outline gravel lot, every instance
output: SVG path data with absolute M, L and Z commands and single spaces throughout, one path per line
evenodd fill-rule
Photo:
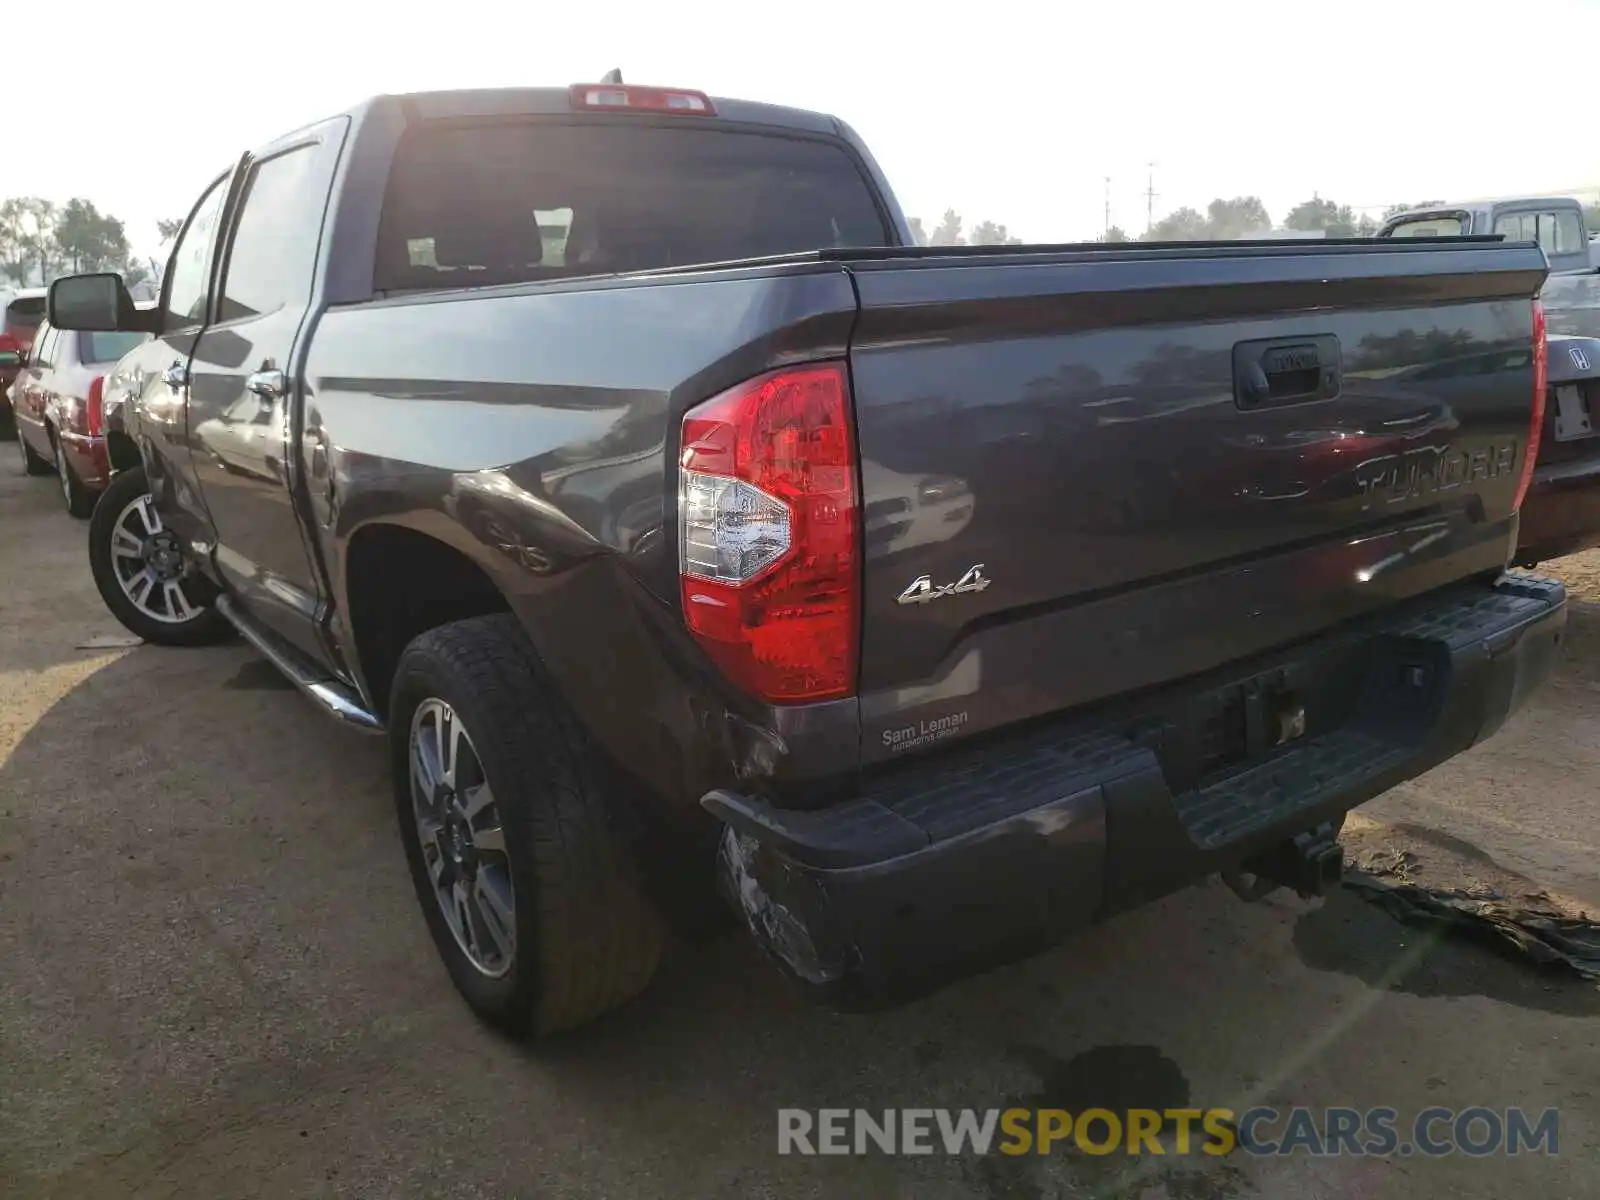
M 598 1028 L 534 1053 L 484 1032 L 454 995 L 429 943 L 401 860 L 378 742 L 334 728 L 242 645 L 194 651 L 82 648 L 98 636 L 119 634 L 88 578 L 83 525 L 65 516 L 53 481 L 24 478 L 10 445 L 0 447 L 0 1194 L 9 1197 L 750 1197 L 754 1196 L 1271 1198 L 1594 1197 L 1600 1189 L 1600 989 L 1462 944 L 1420 935 L 1345 892 L 1320 905 L 1278 898 L 1247 907 L 1213 883 L 1126 917 L 1031 962 L 993 973 L 890 1015 L 845 1018 L 807 1008 L 736 938 L 676 953 L 645 1000 Z M 1283 1104 L 1561 1108 L 1560 1155 L 1510 1158 L 1146 1159 L 779 1158 L 777 1107 L 1083 1105 L 1086 1099 L 1140 1106 Z M 1599 908 L 1600 607 L 1579 606 L 1559 678 L 1493 742 L 1362 809 L 1361 846 L 1405 845 L 1438 876 L 1490 874 Z M 1600 556 L 1557 564 L 1578 593 L 1600 601 Z

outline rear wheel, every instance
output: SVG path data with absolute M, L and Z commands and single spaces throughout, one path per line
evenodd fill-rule
M 148 642 L 164 645 L 198 645 L 222 640 L 229 635 L 230 625 L 212 606 L 215 596 L 210 583 L 199 574 L 174 534 L 165 527 L 148 491 L 143 467 L 118 472 L 95 506 L 89 528 L 89 558 L 96 586 L 112 614 L 131 632 Z
M 17 440 L 25 473 L 34 476 L 40 476 L 51 473 L 52 468 L 51 462 L 34 452 L 19 428 L 17 434 Z
M 508 1032 L 545 1034 L 584 1024 L 634 997 L 649 983 L 661 954 L 662 923 L 641 888 L 614 827 L 591 747 L 556 695 L 532 647 L 512 616 L 500 615 L 455 622 L 423 633 L 409 645 L 398 665 L 392 691 L 389 729 L 397 817 L 414 884 L 433 938 L 457 989 L 481 1019 Z
M 68 513 L 77 519 L 87 519 L 94 511 L 96 496 L 82 485 L 73 471 L 61 442 L 58 437 L 54 442 L 55 464 Z

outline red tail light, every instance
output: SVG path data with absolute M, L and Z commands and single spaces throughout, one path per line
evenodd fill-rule
M 860 602 L 859 495 L 848 375 L 844 364 L 834 362 L 785 369 L 749 381 L 693 408 L 683 419 L 679 503 L 680 569 L 684 617 L 690 632 L 731 681 L 759 697 L 777 703 L 816 701 L 852 695 L 856 687 Z
M 1533 325 L 1533 385 L 1534 389 L 1531 422 L 1521 470 L 1513 505 L 1513 510 L 1519 510 L 1532 482 L 1542 435 L 1548 384 L 1548 352 L 1546 316 L 1541 301 L 1535 300 L 1532 307 Z
M 101 436 L 103 432 L 103 396 L 104 376 L 96 376 L 90 381 L 85 409 L 85 432 L 90 436 Z

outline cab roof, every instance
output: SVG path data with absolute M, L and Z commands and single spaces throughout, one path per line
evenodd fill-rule
M 576 84 L 571 87 L 486 88 L 379 94 L 358 103 L 342 113 L 356 120 L 376 110 L 398 109 L 412 120 L 515 116 L 570 115 L 581 112 L 599 115 L 612 115 L 574 104 L 574 89 L 603 86 L 598 84 Z M 687 114 L 674 117 L 689 123 L 739 123 L 828 135 L 841 134 L 841 123 L 833 116 L 808 110 L 753 101 L 708 96 L 714 111 L 709 114 Z M 692 90 L 651 86 L 638 88 L 642 91 L 680 91 L 701 96 Z M 636 85 L 614 85 L 626 89 Z M 656 115 L 647 111 L 638 115 Z

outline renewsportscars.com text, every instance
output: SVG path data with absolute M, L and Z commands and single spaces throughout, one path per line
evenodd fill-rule
M 788 1155 L 929 1155 L 1042 1155 L 1068 1150 L 1095 1155 L 1227 1155 L 1238 1151 L 1257 1156 L 1410 1156 L 1558 1154 L 1559 1112 L 1548 1108 L 1535 1115 L 1517 1107 L 1499 1109 L 1477 1106 L 1457 1110 L 1439 1107 L 1421 1110 L 1406 1123 L 1393 1108 L 1252 1108 L 1240 1113 L 1227 1109 L 1134 1109 L 1118 1112 L 1096 1107 L 1075 1114 L 1064 1109 L 779 1109 L 778 1153 Z

